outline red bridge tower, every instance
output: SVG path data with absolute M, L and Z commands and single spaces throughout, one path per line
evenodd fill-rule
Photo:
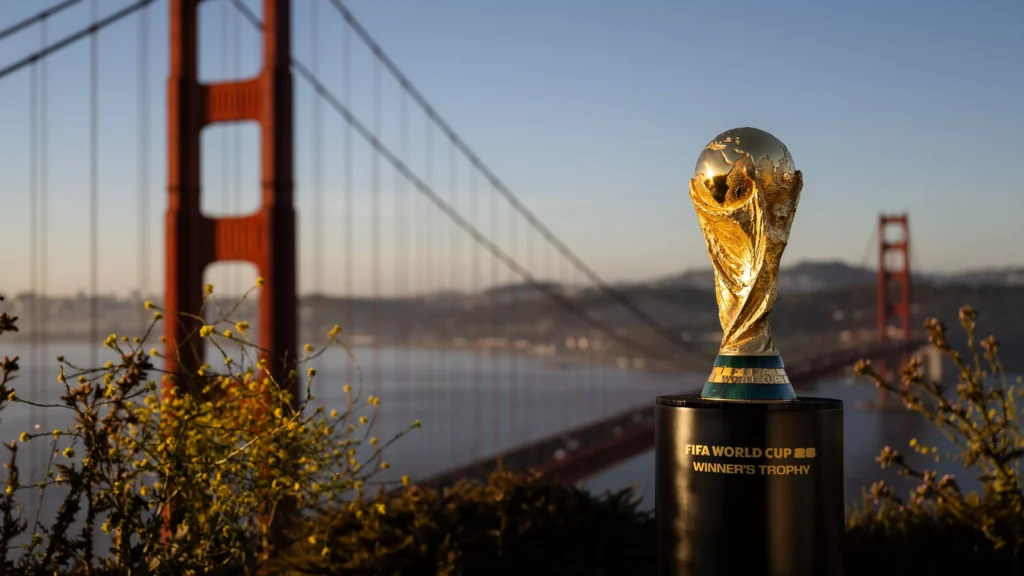
M 219 261 L 246 261 L 254 263 L 267 282 L 260 295 L 259 341 L 276 376 L 287 374 L 283 359 L 296 357 L 296 239 L 293 200 L 293 143 L 292 76 L 290 65 L 291 0 L 264 0 L 263 67 L 256 77 L 238 81 L 204 84 L 198 81 L 198 0 L 170 0 L 170 72 L 168 82 L 168 207 L 166 215 L 166 270 L 165 305 L 168 310 L 199 314 L 203 293 L 203 271 L 208 264 Z M 233 217 L 209 218 L 200 212 L 200 130 L 214 123 L 253 121 L 260 123 L 262 204 L 254 214 Z M 198 327 L 194 321 L 171 314 L 166 315 L 167 370 L 172 373 L 182 365 L 201 364 L 202 346 L 185 344 Z M 193 348 L 196 352 L 182 350 L 178 359 L 179 346 Z
M 879 264 L 877 292 L 877 306 L 878 338 L 880 343 L 892 340 L 908 341 L 911 337 L 911 287 L 910 264 L 910 239 L 908 215 L 906 213 L 897 215 L 880 215 L 878 232 L 879 248 Z M 887 231 L 894 228 L 899 232 L 898 238 L 887 238 Z M 884 360 L 879 366 L 880 373 L 885 374 Z

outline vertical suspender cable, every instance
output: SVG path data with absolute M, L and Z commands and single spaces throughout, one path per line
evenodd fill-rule
M 98 157 L 99 106 L 98 79 L 99 56 L 98 51 L 98 33 L 94 30 L 90 36 L 90 233 L 90 329 L 91 335 L 90 339 L 91 367 L 98 366 L 98 347 L 99 342 L 98 321 L 98 228 L 99 224 Z M 87 513 L 85 530 L 92 545 L 84 550 L 84 561 L 86 565 L 92 565 L 95 543 L 93 536 L 95 516 Z M 94 24 L 98 19 L 98 0 L 92 0 L 92 20 Z M 93 492 L 92 485 L 86 487 L 86 497 L 91 499 Z
M 96 366 L 98 362 L 98 275 L 98 128 L 98 36 L 95 32 L 90 35 L 90 180 L 89 184 L 90 204 L 90 337 L 91 366 Z M 97 21 L 98 1 L 93 0 L 93 22 Z
M 471 246 L 472 256 L 471 303 L 469 321 L 472 325 L 471 339 L 472 367 L 472 377 L 474 381 L 470 388 L 473 395 L 473 432 L 471 454 L 474 460 L 481 458 L 481 438 L 484 432 L 482 428 L 482 413 L 483 383 L 475 380 L 482 379 L 481 352 L 479 347 L 480 333 L 480 297 L 480 247 L 475 244 Z M 471 221 L 479 228 L 478 195 L 478 171 L 470 167 L 470 203 Z
M 230 198 L 228 161 L 229 153 L 229 136 L 227 130 L 220 130 L 219 135 L 221 144 L 219 168 L 221 176 L 220 194 L 221 198 L 221 208 L 225 214 L 230 214 Z M 222 2 L 221 6 L 219 43 L 221 56 L 219 72 L 223 81 L 229 78 L 228 70 L 229 62 L 229 40 L 228 36 L 229 30 L 228 24 L 229 20 L 229 12 L 233 9 L 228 2 Z M 218 286 L 219 292 L 226 293 L 223 287 Z
M 459 326 L 464 325 L 454 319 L 461 311 L 457 308 L 454 296 L 459 287 L 457 285 L 457 235 L 462 232 L 455 226 L 451 226 L 449 238 L 449 253 L 448 278 L 451 288 L 448 297 L 448 313 L 444 323 L 444 332 L 446 340 L 441 347 L 444 368 L 446 373 L 445 392 L 446 399 L 445 404 L 453 413 L 448 418 L 449 423 L 446 443 L 447 447 L 449 465 L 453 466 L 457 464 L 454 446 L 455 431 L 460 428 L 461 423 L 458 419 L 464 418 L 466 413 L 460 406 L 456 406 L 453 402 L 455 384 L 454 379 L 456 373 L 451 364 L 451 358 L 445 356 L 445 352 L 451 344 Z M 449 162 L 449 181 L 450 203 L 453 209 L 457 209 L 457 150 L 454 145 L 450 143 Z
M 436 362 L 436 336 L 437 331 L 436 300 L 430 293 L 436 292 L 437 287 L 435 283 L 436 274 L 433 246 L 433 225 L 430 219 L 431 213 L 429 203 L 424 203 L 423 227 L 426 268 L 426 278 L 427 292 L 424 304 L 429 311 L 428 318 L 428 333 L 431 340 L 430 344 L 431 348 L 427 350 L 427 363 L 430 367 L 428 377 L 430 392 L 430 407 L 428 411 L 433 415 L 438 415 L 442 409 L 439 402 L 438 381 L 438 374 Z M 433 124 L 429 116 L 425 116 L 425 165 L 424 180 L 432 190 L 434 186 L 433 175 Z M 428 434 L 432 450 L 436 450 L 439 438 L 437 435 L 443 418 L 436 419 Z
M 529 403 L 535 384 L 531 378 L 523 378 L 523 389 L 520 394 L 522 403 L 528 409 L 519 411 L 523 420 L 521 428 L 527 431 L 531 430 L 531 423 L 530 421 L 533 411 L 529 409 Z M 534 259 L 533 234 L 531 228 L 527 227 L 525 233 L 525 260 L 526 268 L 535 274 L 543 282 L 543 277 L 541 272 L 539 272 Z M 530 354 L 532 349 L 528 348 L 536 343 L 532 333 L 524 331 L 522 336 L 528 347 L 519 352 L 522 355 Z M 520 360 L 520 369 L 523 365 L 523 356 L 519 356 Z
M 344 149 L 343 167 L 344 177 L 344 213 L 343 217 L 344 235 L 344 295 L 345 299 L 344 312 L 345 330 L 353 330 L 354 314 L 353 271 L 353 159 L 353 129 L 350 122 L 346 122 L 343 131 Z M 351 109 L 352 100 L 351 47 L 352 29 L 346 22 L 343 27 L 342 73 L 343 99 L 346 108 Z M 348 381 L 351 382 L 355 377 L 354 367 L 348 362 Z
M 30 86 L 29 90 L 30 106 L 30 215 L 29 223 L 30 231 L 30 293 L 32 297 L 31 315 L 29 324 L 30 342 L 29 366 L 30 382 L 29 399 L 36 404 L 40 401 L 39 394 L 42 383 L 42 373 L 39 356 L 40 305 L 39 274 L 39 249 L 38 245 L 39 231 L 39 165 L 38 161 L 39 149 L 39 115 L 38 104 L 39 76 L 38 63 L 32 63 L 30 70 Z M 39 462 L 37 451 L 32 451 L 31 458 L 33 474 L 38 468 Z M 30 423 L 36 423 L 37 408 L 30 404 Z M 45 47 L 45 36 L 41 42 Z
M 510 447 L 515 446 L 516 440 L 515 405 L 518 399 L 518 373 L 517 369 L 518 357 L 515 347 L 515 329 L 512 324 L 517 317 L 513 310 L 519 306 L 517 291 L 513 288 L 516 281 L 514 273 L 510 270 L 508 274 L 508 313 L 506 317 L 505 328 L 509 345 L 508 364 L 509 368 L 508 417 L 508 441 Z M 516 258 L 518 245 L 517 241 L 516 218 L 516 211 L 509 210 L 509 253 L 512 258 Z
M 40 288 L 44 301 L 48 298 L 48 221 L 49 217 L 48 196 L 48 159 L 49 155 L 48 140 L 48 65 L 45 59 L 40 63 L 39 109 L 39 178 L 40 212 L 39 216 L 40 242 L 39 252 L 40 260 L 39 270 L 40 276 Z M 40 359 L 45 360 L 48 354 L 48 310 L 45 306 L 40 309 L 40 320 L 41 342 Z M 44 19 L 40 25 L 42 45 L 48 44 L 48 22 Z M 41 383 L 42 400 L 47 402 L 50 398 L 46 391 L 47 379 L 43 373 Z M 42 409 L 40 427 L 45 427 L 47 423 L 48 411 Z
M 149 121 L 148 48 L 149 43 L 148 6 L 141 10 L 138 19 L 137 47 L 138 81 L 138 209 L 138 277 L 140 297 L 144 300 L 149 297 L 149 236 L 150 232 L 149 211 Z M 139 334 L 140 338 L 149 322 L 147 313 L 140 303 L 136 303 L 140 316 Z
M 242 174 L 241 131 L 237 125 L 229 128 L 232 138 L 233 169 L 232 186 L 233 204 L 231 208 L 231 213 L 238 214 L 242 212 Z M 232 60 L 230 72 L 232 78 L 238 78 L 241 74 L 242 43 L 240 25 L 240 20 L 237 16 L 230 20 L 230 29 L 232 41 Z M 236 266 L 233 271 L 228 290 L 240 298 L 244 285 L 249 283 L 243 284 L 241 268 Z
M 231 172 L 229 168 L 230 144 L 230 135 L 229 130 L 234 131 L 230 128 L 219 130 L 219 137 L 221 144 L 220 154 L 221 158 L 218 167 L 221 176 L 220 189 L 221 208 L 224 214 L 232 214 L 230 180 Z M 231 77 L 228 71 L 230 61 L 229 54 L 229 14 L 232 9 L 228 2 L 222 2 L 221 7 L 219 43 L 221 55 L 220 68 L 221 82 Z M 225 295 L 233 293 L 234 286 L 230 285 L 225 277 L 225 286 L 217 286 L 218 292 Z
M 403 326 L 407 326 L 409 316 L 405 310 L 408 268 L 409 263 L 408 252 L 409 200 L 407 181 L 396 168 L 394 172 L 395 184 L 395 205 L 396 211 L 395 240 L 394 305 L 391 312 L 393 330 L 392 339 L 393 344 L 401 344 Z M 399 146 L 402 162 L 407 165 L 408 158 L 407 93 L 402 89 L 399 96 Z M 397 353 L 395 366 L 403 366 L 403 371 L 395 373 L 395 385 L 408 383 L 409 359 L 407 353 L 403 362 L 397 362 Z M 404 413 L 397 421 L 402 422 L 408 418 Z M 397 392 L 397 386 L 393 389 Z
M 322 98 L 315 90 L 311 91 L 312 135 L 313 225 L 314 277 L 313 281 L 316 304 L 311 324 L 315 329 L 315 335 L 320 336 L 323 331 L 324 313 L 324 296 L 323 274 L 325 266 L 324 259 L 324 237 L 323 224 L 324 220 L 323 193 L 323 159 Z M 310 28 L 311 64 L 314 74 L 319 75 L 319 0 L 314 0 L 311 4 Z
M 380 248 L 381 208 L 381 177 L 380 154 L 371 146 L 370 150 L 371 158 L 371 231 L 372 251 L 371 276 L 373 296 L 371 312 L 372 316 L 373 351 L 372 386 L 375 394 L 379 396 L 381 383 L 380 339 L 381 335 L 380 324 L 380 262 L 381 252 Z M 381 132 L 381 68 L 379 60 L 374 56 L 373 65 L 373 137 L 379 140 Z M 378 427 L 382 419 L 379 411 L 377 415 Z
M 492 373 L 492 398 L 491 409 L 492 443 L 491 450 L 496 453 L 501 451 L 501 387 L 501 359 L 500 352 L 497 348 L 500 318 L 498 297 L 500 293 L 499 288 L 498 261 L 491 257 L 489 307 L 490 305 L 490 332 L 492 340 L 492 345 L 489 350 Z M 492 238 L 497 238 L 499 227 L 497 193 L 492 184 L 490 188 L 491 192 L 489 196 L 490 201 Z

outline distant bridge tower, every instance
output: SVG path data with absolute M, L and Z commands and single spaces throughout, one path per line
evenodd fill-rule
M 878 264 L 877 305 L 878 339 L 880 343 L 894 340 L 907 341 L 911 339 L 911 306 L 910 237 L 908 215 L 906 213 L 897 215 L 880 215 L 878 233 L 879 249 Z M 897 233 L 895 238 L 888 237 L 887 233 L 894 228 Z M 884 361 L 879 367 L 881 373 L 886 374 Z
M 166 270 L 165 305 L 168 310 L 199 314 L 203 293 L 203 271 L 208 264 L 219 261 L 245 261 L 253 263 L 267 283 L 260 293 L 259 318 L 259 341 L 275 374 L 284 376 L 283 357 L 294 358 L 296 347 L 296 228 L 293 200 L 293 132 L 292 79 L 290 51 L 291 0 L 264 0 L 263 56 L 262 69 L 255 77 L 242 80 L 203 84 L 198 79 L 198 2 L 194 0 L 170 0 L 170 66 L 168 82 L 168 208 L 166 214 Z M 254 214 L 212 218 L 200 213 L 200 134 L 203 128 L 216 123 L 254 121 L 260 125 L 261 206 Z M 170 313 L 166 316 L 167 370 L 173 373 L 180 365 L 175 353 L 197 326 L 193 320 Z M 196 346 L 198 354 L 182 351 L 180 361 L 195 369 L 201 361 L 201 346 Z

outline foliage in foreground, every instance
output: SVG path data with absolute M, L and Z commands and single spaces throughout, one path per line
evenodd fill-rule
M 292 574 L 606 574 L 654 574 L 656 541 L 653 517 L 638 510 L 629 491 L 598 497 L 575 488 L 550 485 L 538 478 L 497 474 L 483 487 L 464 484 L 449 493 L 415 490 L 402 494 L 365 499 L 322 512 L 308 543 L 299 542 L 284 556 L 293 566 Z M 913 574 L 962 576 L 966 574 L 1022 574 L 1019 556 L 1024 548 L 1024 514 L 1019 470 L 1024 447 L 1018 402 L 1024 387 L 1009 384 L 998 355 L 998 343 L 992 337 L 976 342 L 976 312 L 965 307 L 960 314 L 971 354 L 966 358 L 947 343 L 945 327 L 933 319 L 926 324 L 930 340 L 954 366 L 959 381 L 954 388 L 924 379 L 921 361 L 914 359 L 903 370 L 901 384 L 890 383 L 876 374 L 868 362 L 859 363 L 857 371 L 900 399 L 908 410 L 919 413 L 935 424 L 959 450 L 945 457 L 959 461 L 980 479 L 981 493 L 964 493 L 952 475 L 939 477 L 934 471 L 913 469 L 900 453 L 886 446 L 877 460 L 883 468 L 894 466 L 919 484 L 906 500 L 882 481 L 866 490 L 863 504 L 850 512 L 845 542 L 846 576 Z M 910 443 L 916 452 L 941 461 L 938 448 L 922 446 L 915 440 Z M 322 542 L 331 553 L 315 555 Z
M 366 487 L 383 466 L 381 444 L 366 435 L 378 401 L 345 387 L 350 402 L 343 414 L 303 411 L 313 399 L 308 390 L 297 399 L 288 392 L 299 388 L 297 372 L 279 378 L 249 355 L 260 351 L 247 339 L 245 322 L 231 323 L 229 313 L 210 325 L 197 324 L 195 341 L 210 341 L 222 351 L 223 374 L 205 365 L 178 383 L 192 392 L 157 400 L 153 361 L 159 351 L 143 352 L 144 339 L 109 337 L 106 343 L 120 358 L 100 369 L 79 369 L 62 360 L 58 378 L 66 385 L 62 403 L 42 408 L 71 411 L 75 422 L 67 430 L 29 431 L 5 446 L 10 455 L 4 494 L 0 496 L 0 544 L 6 551 L 0 572 L 15 574 L 250 574 L 259 568 L 292 576 L 311 574 L 532 574 L 654 574 L 656 543 L 654 516 L 639 509 L 631 489 L 598 497 L 578 488 L 552 484 L 538 477 L 497 473 L 483 487 L 466 483 L 441 493 L 414 487 L 371 494 Z M 1024 388 L 1007 382 L 994 337 L 975 342 L 977 313 L 965 307 L 959 317 L 967 333 L 969 354 L 960 353 L 947 343 L 945 327 L 933 320 L 926 324 L 931 342 L 954 364 L 959 382 L 954 389 L 925 379 L 917 359 L 904 368 L 900 385 L 885 381 L 864 361 L 857 370 L 935 424 L 959 450 L 951 456 L 980 478 L 981 493 L 964 493 L 953 476 L 913 468 L 897 450 L 885 448 L 877 461 L 918 482 L 908 499 L 881 481 L 865 492 L 864 504 L 850 513 L 846 542 L 846 575 L 1021 573 L 1018 557 L 1024 549 L 1024 503 L 1019 471 L 1024 448 L 1018 400 Z M 25 442 L 48 442 L 52 456 L 43 481 L 32 485 L 18 473 L 18 447 Z M 55 524 L 23 513 L 26 496 L 40 496 L 56 493 L 63 502 Z M 269 529 L 283 504 L 295 505 L 306 513 L 288 532 L 290 541 L 271 542 Z M 3 357 L 0 406 L 23 401 L 13 389 L 19 359 Z M 16 318 L 0 313 L 0 333 L 17 330 Z M 913 442 L 914 451 L 941 460 L 938 449 Z M 108 547 L 97 546 L 96 524 L 110 534 Z M 162 533 L 172 503 L 174 533 Z M 230 358 L 227 347 L 238 345 L 239 361 Z
M 463 482 L 441 493 L 414 487 L 396 493 L 363 499 L 324 510 L 322 516 L 309 525 L 315 529 L 282 556 L 278 565 L 284 574 L 409 575 L 435 575 L 478 574 L 497 575 L 547 574 L 591 576 L 644 573 L 644 566 L 653 567 L 655 536 L 654 514 L 640 510 L 633 489 L 596 496 L 581 488 L 555 484 L 534 475 L 514 475 L 499 471 L 484 486 Z M 325 546 L 329 553 L 321 554 Z
M 954 388 L 925 378 L 920 360 L 913 359 L 903 368 L 900 385 L 884 380 L 866 360 L 857 364 L 856 372 L 873 380 L 877 387 L 897 396 L 906 408 L 927 418 L 956 448 L 956 453 L 944 457 L 961 462 L 968 472 L 977 476 L 983 489 L 979 493 L 963 491 L 952 474 L 940 476 L 933 470 L 912 467 L 902 453 L 886 445 L 877 459 L 883 468 L 895 467 L 900 475 L 918 482 L 907 499 L 880 480 L 866 492 L 863 507 L 853 510 L 849 520 L 847 561 L 857 573 L 887 574 L 910 569 L 930 574 L 956 574 L 979 573 L 1018 574 L 1024 567 L 1024 494 L 1021 481 L 1021 459 L 1024 454 L 1024 436 L 1018 399 L 1024 395 L 1020 377 L 1011 385 L 999 357 L 999 344 L 992 335 L 977 341 L 977 312 L 968 306 L 961 309 L 958 317 L 967 337 L 967 354 L 960 353 L 948 343 L 946 327 L 933 318 L 924 324 L 930 341 L 953 365 L 958 380 Z M 938 447 L 921 445 L 915 438 L 909 445 L 917 453 L 942 461 Z
M 53 374 L 65 387 L 59 404 L 34 404 L 44 409 L 70 411 L 74 421 L 67 429 L 25 431 L 18 440 L 5 445 L 10 455 L 4 495 L 0 495 L 0 549 L 4 550 L 0 574 L 159 574 L 254 573 L 280 548 L 271 527 L 285 526 L 283 509 L 312 509 L 359 495 L 378 471 L 389 466 L 382 459 L 383 444 L 366 437 L 379 400 L 344 387 L 348 407 L 340 413 L 309 408 L 314 369 L 306 371 L 304 396 L 298 373 L 274 374 L 247 336 L 248 324 L 221 313 L 210 285 L 203 306 L 216 306 L 216 321 L 206 325 L 201 316 L 180 315 L 196 327 L 176 353 L 182 356 L 205 344 L 220 350 L 221 371 L 206 363 L 191 371 L 185 367 L 159 398 L 153 360 L 162 354 L 155 348 L 146 353 L 144 343 L 163 313 L 147 302 L 155 316 L 145 336 L 132 339 L 111 334 L 104 343 L 119 358 L 98 369 L 80 369 L 61 357 Z M 42 478 L 24 479 L 17 461 L 20 445 L 32 442 L 49 444 L 50 458 Z M 0 410 L 11 403 L 30 403 L 15 392 L 18 358 L 4 357 L 0 382 Z M 27 502 L 42 503 L 45 495 L 60 502 L 55 519 L 25 513 Z M 0 314 L 0 333 L 17 331 L 16 317 Z M 299 365 L 321 354 L 308 345 Z M 340 330 L 336 326 L 327 337 L 334 343 Z M 95 533 L 97 525 L 109 536 L 104 538 Z

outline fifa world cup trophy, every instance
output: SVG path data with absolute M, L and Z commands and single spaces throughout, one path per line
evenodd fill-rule
M 804 182 L 786 146 L 771 134 L 754 128 L 738 128 L 719 135 L 702 149 L 689 190 L 714 271 L 716 297 L 723 336 L 717 359 L 701 393 L 657 397 L 655 409 L 655 498 L 659 576 L 841 576 L 845 505 L 843 425 L 843 403 L 837 399 L 797 397 L 772 338 L 768 318 L 777 296 L 780 261 L 788 240 Z
M 802 188 L 802 174 L 794 169 L 793 160 L 785 145 L 769 133 L 753 128 L 740 128 L 725 132 L 710 142 L 699 157 L 690 187 L 690 193 L 714 269 L 716 294 L 723 337 L 719 355 L 702 394 L 704 398 L 744 400 L 792 400 L 796 395 L 786 375 L 782 359 L 773 344 L 767 318 L 776 300 L 780 260 L 787 243 Z

